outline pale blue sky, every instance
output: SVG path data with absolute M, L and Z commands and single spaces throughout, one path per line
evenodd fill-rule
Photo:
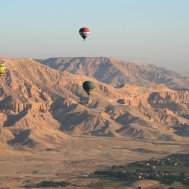
M 0 0 L 0 56 L 13 57 L 24 57 L 39 58 L 75 56 L 106 56 L 126 60 L 132 60 L 139 63 L 149 63 L 167 67 L 180 71 L 185 70 L 189 70 L 189 0 Z M 84 26 L 91 28 L 91 34 L 84 43 L 77 30 Z

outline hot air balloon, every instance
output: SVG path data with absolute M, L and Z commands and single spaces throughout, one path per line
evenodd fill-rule
M 2 60 L 0 60 L 0 76 L 3 76 L 5 74 L 6 70 L 6 66 Z
M 83 88 L 89 96 L 90 93 L 95 87 L 94 83 L 91 81 L 87 81 L 83 82 Z
M 87 36 L 91 33 L 90 32 L 89 28 L 84 27 L 80 29 L 79 32 L 79 33 L 84 40 L 87 38 L 85 37 L 89 37 Z

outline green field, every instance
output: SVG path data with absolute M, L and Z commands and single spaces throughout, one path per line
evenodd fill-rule
M 94 183 L 92 187 L 108 187 L 108 185 L 112 185 L 117 186 L 126 185 L 126 184 L 130 185 L 135 182 L 141 180 L 156 180 L 163 184 L 170 185 L 175 184 L 173 183 L 178 183 L 182 184 L 183 188 L 189 188 L 189 154 L 173 154 L 164 158 L 158 159 L 152 159 L 145 161 L 132 162 L 132 163 L 124 165 L 117 166 L 115 165 L 110 168 L 109 168 L 102 170 L 97 170 L 92 174 L 89 176 L 94 177 L 99 179 L 99 180 L 95 185 Z

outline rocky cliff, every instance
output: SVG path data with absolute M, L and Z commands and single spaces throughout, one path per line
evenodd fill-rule
M 42 63 L 42 64 L 47 65 L 57 70 L 70 72 L 70 73 L 89 76 L 94 78 L 101 82 L 109 84 L 116 87 L 120 87 L 127 83 L 128 84 L 132 84 L 140 86 L 147 86 L 153 84 L 151 83 L 158 84 L 164 84 L 173 89 L 181 89 L 185 88 L 189 89 L 189 77 L 184 77 L 174 72 L 152 65 L 137 64 L 135 63 L 124 61 L 119 61 L 112 58 L 104 57 L 76 57 L 72 58 L 66 57 L 64 58 L 58 58 L 40 59 L 36 60 Z
M 1 120 L 0 125 L 0 146 L 28 147 L 37 148 L 48 148 L 61 145 L 66 140 L 71 140 L 71 135 L 88 135 L 118 137 L 132 137 L 141 139 L 178 140 L 187 140 L 189 124 L 189 90 L 173 90 L 164 85 L 150 84 L 146 87 L 126 84 L 118 88 L 99 82 L 93 78 L 81 75 L 77 75 L 66 72 L 60 72 L 30 59 L 4 59 L 8 70 L 4 77 L 0 77 L 0 116 Z M 86 80 L 92 80 L 96 87 L 89 97 L 82 88 L 82 82 Z

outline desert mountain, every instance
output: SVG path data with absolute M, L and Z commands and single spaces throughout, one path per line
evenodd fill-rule
M 189 133 L 189 91 L 185 90 L 176 91 L 168 88 L 164 85 L 150 85 L 146 87 L 131 85 L 124 85 L 118 88 L 100 82 L 90 77 L 72 74 L 65 71 L 61 72 L 39 63 L 31 59 L 6 59 L 5 60 L 8 70 L 4 77 L 0 77 L 0 147 L 6 147 L 8 146 L 21 147 L 49 148 L 59 146 L 65 141 L 72 140 L 72 135 L 89 135 L 119 137 L 132 137 L 140 139 L 186 140 Z M 96 87 L 89 98 L 82 88 L 82 82 L 86 80 L 92 80 Z
M 62 71 L 66 71 L 75 74 L 84 75 L 88 76 L 93 77 L 97 80 L 104 83 L 109 84 L 115 87 L 119 87 L 125 84 L 132 84 L 140 86 L 147 86 L 153 83 L 156 84 L 164 84 L 173 89 L 178 89 L 185 88 L 189 89 L 189 77 L 184 77 L 174 72 L 152 65 L 142 65 L 124 61 L 119 61 L 111 58 L 99 57 L 101 58 L 89 57 L 79 57 L 75 58 L 58 58 L 40 59 L 36 60 L 55 69 Z

